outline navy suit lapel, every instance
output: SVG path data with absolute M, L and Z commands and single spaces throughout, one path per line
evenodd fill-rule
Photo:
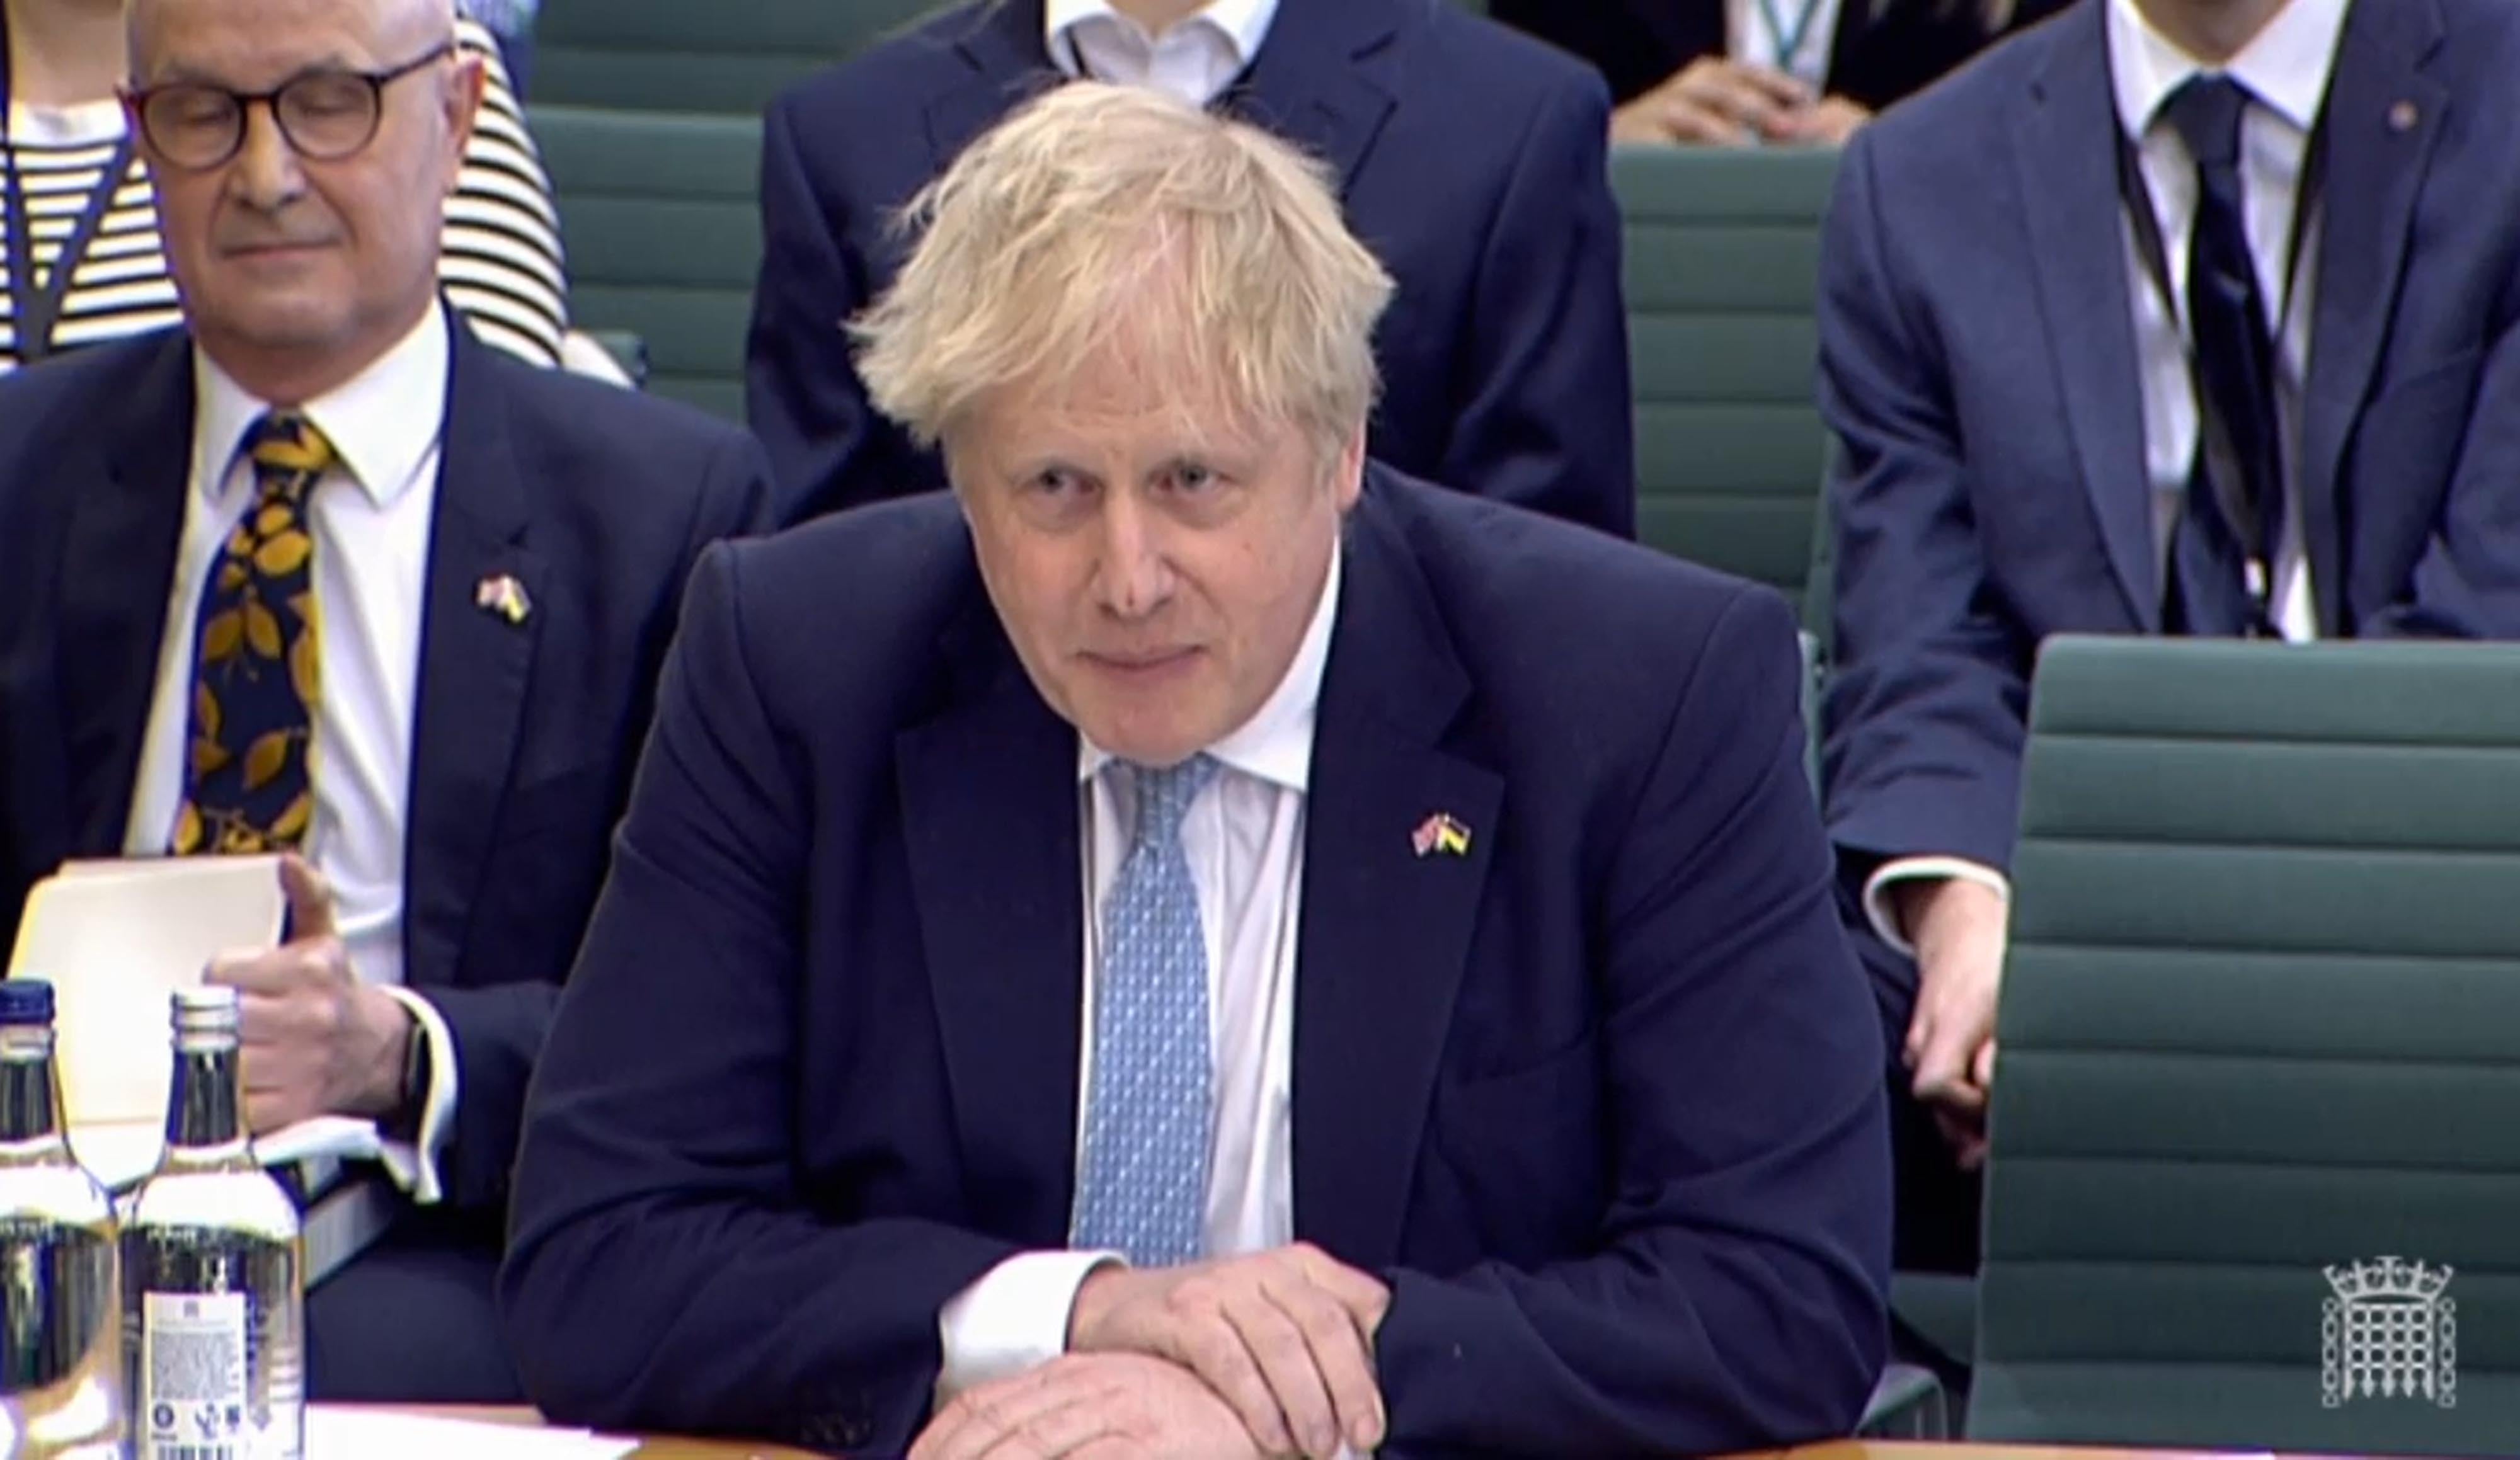
M 2422 66 L 2438 48 L 2445 28 L 2435 0 L 2355 4 L 2349 12 L 2322 122 L 2327 172 L 2322 191 L 2320 261 L 2303 420 L 2300 466 L 2306 537 L 2320 628 L 2330 634 L 2341 627 L 2343 565 L 2336 495 L 2338 470 L 2350 432 L 2371 389 L 2381 348 L 2391 326 L 2415 208 L 2449 100 L 2446 91 L 2422 74 Z
M 1366 155 L 1393 104 L 1392 93 L 1377 73 L 1379 57 L 1401 24 L 1402 9 L 1391 0 L 1348 0 L 1345 4 L 1282 6 L 1233 101 L 1238 113 L 1302 146 L 1333 166 L 1344 187 Z M 966 77 L 930 102 L 925 118 L 933 166 L 941 171 L 976 137 L 1026 96 L 1062 79 L 1045 48 L 1042 0 L 1014 0 L 982 10 L 954 43 L 969 67 Z
M 2048 61 L 2032 86 L 2022 126 L 2013 131 L 2012 150 L 2042 310 L 2085 490 L 2132 617 L 2149 632 L 2160 628 L 2160 607 L 2141 398 L 2117 170 L 2118 121 L 2110 87 L 2103 4 L 2092 3 L 2048 28 Z
M 1395 0 L 1344 0 L 1340 3 L 1282 5 L 1232 104 L 1237 113 L 1306 150 L 1332 167 L 1343 197 L 1394 105 L 1393 93 L 1380 71 L 1405 14 Z
M 1294 1028 L 1292 1151 L 1295 1232 L 1352 1263 L 1373 1269 L 1397 1261 L 1406 1208 L 1437 1072 L 1501 824 L 1504 783 L 1496 774 L 1444 751 L 1441 738 L 1467 699 L 1470 688 L 1417 560 L 1370 487 L 1349 527 L 1340 604 L 1318 713 L 1307 811 Z M 1412 831 L 1438 814 L 1452 817 L 1470 831 L 1466 855 L 1418 853 Z
M 132 379 L 129 396 L 107 403 L 114 416 L 105 456 L 105 478 L 79 488 L 65 543 L 57 649 L 72 818 L 71 853 L 83 857 L 118 855 L 124 840 L 144 733 L 157 679 L 186 505 L 194 420 L 194 390 L 190 336 L 170 331 Z
M 1035 692 L 984 601 L 977 601 L 943 647 L 957 673 L 956 699 L 941 715 L 900 736 L 896 757 L 909 866 L 947 1067 L 960 1148 L 971 1207 L 1007 1222 L 1006 1234 L 1031 1247 L 1064 1246 L 1074 1183 L 1083 947 L 1077 734 Z
M 929 102 L 925 115 L 932 173 L 942 173 L 967 146 L 1019 102 L 1062 79 L 1045 51 L 1043 0 L 1011 0 L 986 7 L 970 18 L 968 28 L 955 38 L 955 47 L 969 67 L 968 73 Z
M 486 351 L 450 313 L 450 380 L 426 584 L 406 830 L 405 943 L 408 982 L 415 986 L 446 985 L 457 980 L 470 909 L 477 898 L 509 782 L 532 664 L 549 610 L 514 622 L 480 602 L 481 585 L 506 576 L 521 586 L 528 606 L 551 601 L 544 564 L 527 544 L 529 498 L 508 429 L 507 409 Z

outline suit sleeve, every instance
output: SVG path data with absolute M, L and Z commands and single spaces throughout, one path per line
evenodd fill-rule
M 460 1209 L 495 1208 L 508 1200 L 527 1084 L 542 1048 L 560 992 L 557 984 L 539 978 L 478 987 L 432 987 L 424 994 L 452 1038 L 457 1069 L 457 1095 L 451 1127 L 434 1159 L 445 1202 Z M 758 448 L 749 438 L 731 428 L 706 466 L 671 579 L 657 590 L 669 604 L 680 604 L 685 577 L 707 543 L 763 530 L 770 520 L 770 488 Z M 644 690 L 636 697 L 624 734 L 644 736 L 652 698 Z M 669 617 L 659 636 L 671 635 Z
M 2026 728 L 2029 651 L 1996 609 L 1942 349 L 1902 286 L 1878 209 L 1869 134 L 1860 133 L 1843 159 L 1823 235 L 1820 311 L 1821 404 L 1841 447 L 1830 487 L 1836 563 L 1833 663 L 1824 703 L 1822 771 L 1828 830 L 1859 879 L 1874 863 L 1912 856 L 1954 856 L 2002 872 L 2009 869 Z
M 748 1435 L 838 1450 L 904 1442 L 918 1429 L 942 1360 L 937 1313 L 950 1299 L 1015 1252 L 1010 1245 L 924 1220 L 872 1217 L 839 1224 L 816 1216 L 796 1181 L 797 1023 L 811 796 L 793 740 L 774 723 L 747 666 L 739 550 L 715 549 L 701 559 L 663 681 L 656 719 L 604 893 L 550 1037 L 529 1104 L 500 1298 L 525 1389 L 533 1401 L 564 1424 Z
M 1377 1347 L 1395 1454 L 1726 1454 L 1848 1434 L 1860 1415 L 1886 1352 L 1891 1193 L 1877 1018 L 1837 922 L 1828 857 L 1805 780 L 1793 624 L 1780 598 L 1746 589 L 1726 613 L 1695 664 L 1672 671 L 1688 686 L 1665 729 L 1600 891 L 1598 978 L 1613 1179 L 1594 1255 L 1527 1271 L 1490 1262 L 1448 1277 L 1401 1271 Z
M 2406 597 L 2361 627 L 2367 637 L 2520 638 L 2520 318 L 2507 315 L 2498 337 L 2490 342 L 2463 425 L 2450 425 L 2463 438 L 2440 516 L 2416 562 Z M 2507 297 L 2520 302 L 2520 277 L 2514 277 Z M 2421 391 L 2427 383 L 2417 379 L 2405 388 L 2409 395 Z M 2405 408 L 2419 413 L 2429 405 L 2418 398 Z M 2385 397 L 2373 410 L 2390 408 Z
M 1478 273 L 1462 371 L 1468 389 L 1445 452 L 1442 481 L 1632 539 L 1635 531 L 1634 437 L 1617 214 L 1606 174 L 1607 103 L 1598 78 L 1585 75 L 1559 89 L 1524 138 L 1486 243 Z
M 778 516 L 783 525 L 868 500 L 871 495 L 852 484 L 865 480 L 878 424 L 853 364 L 843 325 L 869 301 L 866 263 L 847 251 L 806 171 L 792 103 L 784 101 L 770 108 L 765 122 L 759 189 L 763 253 L 755 290 L 745 362 L 746 422 L 766 449 L 778 494 Z

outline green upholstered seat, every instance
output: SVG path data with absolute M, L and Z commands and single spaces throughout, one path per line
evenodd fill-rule
M 760 126 L 748 118 L 612 111 L 537 104 L 530 119 L 554 184 L 570 264 L 573 316 L 585 331 L 633 332 L 645 345 L 648 389 L 734 419 L 741 419 L 742 363 L 750 297 L 761 250 L 755 195 Z
M 1640 536 L 1656 548 L 1780 588 L 1799 603 L 1809 569 L 1825 437 L 1814 401 L 1816 358 L 1814 316 L 1820 226 L 1830 191 L 1836 154 L 1823 150 L 1728 150 L 1620 147 L 1611 154 L 1611 178 L 1623 213 L 1624 278 L 1634 367 Z
M 2285 645 L 2081 639 L 2050 642 L 2036 681 L 1994 1107 L 1986 1255 L 1968 1429 L 1971 1439 L 2222 1446 L 2404 1455 L 2520 1453 L 2520 647 L 2434 643 Z M 2364 1352 L 2355 1334 L 2374 1310 L 2341 1302 L 2325 1270 L 2386 1258 L 2449 1267 L 2454 1312 L 2397 1315 L 2446 1344 L 2416 1377 L 2454 1386 L 2454 1401 L 2332 1393 Z

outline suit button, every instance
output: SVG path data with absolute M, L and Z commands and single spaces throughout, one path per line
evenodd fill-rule
M 865 1445 L 872 1437 L 872 1426 L 862 1417 L 846 1415 L 827 1415 L 811 1419 L 803 1428 L 802 1437 L 809 1445 L 818 1449 L 847 1450 Z

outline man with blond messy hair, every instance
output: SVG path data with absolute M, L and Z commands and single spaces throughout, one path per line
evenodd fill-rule
M 874 401 L 840 326 L 888 290 L 906 259 L 893 219 L 968 144 L 1030 96 L 1079 79 L 1139 86 L 1267 128 L 1331 168 L 1347 224 L 1392 273 L 1396 288 L 1374 332 L 1384 389 L 1370 425 L 1372 455 L 1404 470 L 1626 537 L 1636 536 L 1637 490 L 1619 220 L 1605 161 L 1609 103 L 1602 81 L 1578 60 L 1445 0 L 895 0 L 894 13 L 922 15 L 853 58 L 801 80 L 765 111 L 759 182 L 762 252 L 746 347 L 744 414 L 766 449 L 790 519 L 946 487 L 950 473 Z
M 612 873 L 530 1095 L 503 1300 L 532 1397 L 559 1418 L 921 1456 L 1701 1453 L 1780 1445 L 1848 1430 L 1882 1360 L 1889 1213 L 1877 1026 L 1832 912 L 1829 862 L 1802 774 L 1792 616 L 1773 594 L 1366 461 L 1374 323 L 1392 288 L 1310 162 L 1262 132 L 1141 91 L 1079 83 L 1030 105 L 969 150 L 918 202 L 919 244 L 894 288 L 855 325 L 874 399 L 948 464 L 954 494 L 882 506 L 708 555 L 700 566 Z

